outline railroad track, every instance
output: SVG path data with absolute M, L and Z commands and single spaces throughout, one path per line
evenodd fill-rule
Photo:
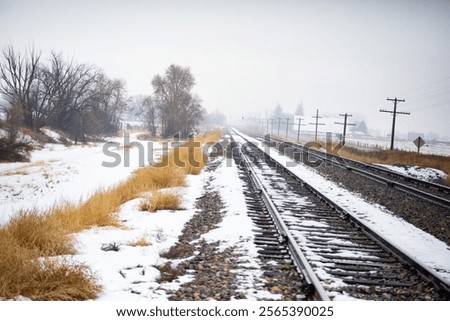
M 419 179 L 399 173 L 378 165 L 366 163 L 323 152 L 316 149 L 301 145 L 276 139 L 266 136 L 255 136 L 259 139 L 275 146 L 282 152 L 298 160 L 307 160 L 307 163 L 312 164 L 316 162 L 323 162 L 336 167 L 347 170 L 370 179 L 384 184 L 388 187 L 397 189 L 414 196 L 446 208 L 450 210 L 450 187 L 440 184 Z
M 261 248 L 260 255 L 273 260 L 288 260 L 289 256 L 303 277 L 305 285 L 303 289 L 310 299 L 323 300 L 334 299 L 345 296 L 368 300 L 448 300 L 450 296 L 450 285 L 438 274 L 414 259 L 391 243 L 303 181 L 251 143 L 247 142 L 234 152 L 235 161 L 246 169 L 252 189 L 257 192 L 252 195 L 257 202 L 262 199 L 264 211 L 259 203 L 256 210 L 252 212 L 252 219 L 259 224 L 260 229 L 256 237 L 256 243 Z M 245 138 L 232 134 L 243 144 Z

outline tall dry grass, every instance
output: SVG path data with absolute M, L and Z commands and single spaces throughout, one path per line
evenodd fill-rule
M 113 188 L 96 191 L 87 201 L 76 204 L 65 203 L 57 205 L 42 214 L 36 210 L 19 213 L 0 229 L 0 298 L 12 299 L 20 295 L 36 300 L 83 300 L 95 298 L 101 289 L 90 269 L 86 266 L 52 258 L 54 256 L 75 253 L 73 233 L 96 226 L 121 226 L 118 216 L 118 209 L 120 205 L 144 192 L 153 190 L 155 195 L 155 208 L 179 208 L 181 200 L 180 196 L 168 197 L 168 193 L 161 193 L 157 189 L 181 186 L 185 186 L 185 174 L 198 174 L 206 164 L 207 156 L 202 152 L 201 144 L 216 141 L 221 133 L 216 132 L 200 136 L 173 150 L 155 166 L 137 169 L 128 180 Z
M 441 170 L 447 174 L 447 176 L 443 183 L 450 186 L 450 156 L 445 156 L 426 154 L 420 154 L 413 152 L 395 150 L 363 151 L 356 148 L 346 146 L 337 153 L 342 157 L 353 159 L 359 161 L 370 163 L 376 163 L 390 165 L 402 165 L 426 167 L 434 168 Z M 331 150 L 328 145 L 327 151 Z
M 23 246 L 15 236 L 6 229 L 0 229 L 0 298 L 8 299 L 12 299 L 20 295 L 27 297 L 33 300 L 83 300 L 94 299 L 102 288 L 97 283 L 95 277 L 87 266 L 80 264 L 76 265 L 65 261 L 41 256 L 45 255 L 36 247 Z
M 176 210 L 180 209 L 181 203 L 181 195 L 176 192 L 172 192 L 156 190 L 151 193 L 151 196 L 144 198 L 140 205 L 141 210 L 150 212 L 154 212 L 158 210 Z
M 27 249 L 42 256 L 51 256 L 69 254 L 74 254 L 75 251 L 73 243 L 73 239 L 69 231 L 62 221 L 58 220 L 54 215 L 42 215 L 35 211 L 28 211 L 22 212 L 18 215 L 12 218 L 0 231 L 6 231 L 15 241 L 14 243 L 18 245 L 22 248 Z
M 204 149 L 205 144 L 216 142 L 223 134 L 218 130 L 213 131 L 196 136 L 192 139 L 173 150 L 162 158 L 160 162 L 155 166 L 159 167 L 178 168 L 185 172 L 185 174 L 195 175 L 199 174 L 206 165 L 208 159 L 208 155 Z
M 149 236 L 146 234 L 144 234 L 139 237 L 127 243 L 128 246 L 139 247 L 146 247 L 151 245 L 151 243 L 148 239 Z

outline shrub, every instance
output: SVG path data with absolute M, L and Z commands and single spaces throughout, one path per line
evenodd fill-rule
M 178 193 L 174 192 L 166 192 L 168 191 L 163 192 L 158 190 L 152 192 L 152 196 L 147 199 L 145 199 L 140 203 L 141 210 L 150 212 L 154 212 L 158 210 L 175 210 L 180 209 L 181 201 L 181 197 Z
M 145 234 L 127 243 L 127 245 L 135 247 L 140 246 L 138 247 L 143 247 L 150 246 L 151 244 L 149 240 L 148 241 L 148 236 Z
M 17 136 L 10 136 L 8 133 L 5 137 L 0 137 L 0 161 L 15 162 L 25 162 L 29 161 L 30 157 L 30 153 L 33 148 L 31 144 L 24 141 L 18 140 Z

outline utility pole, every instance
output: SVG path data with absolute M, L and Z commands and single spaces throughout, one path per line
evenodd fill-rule
M 297 140 L 297 143 L 299 143 L 299 138 L 300 132 L 301 122 L 303 119 L 299 117 L 298 120 L 299 121 L 298 124 Z
M 394 101 L 394 109 L 393 111 L 382 109 L 380 109 L 380 112 L 384 112 L 393 114 L 392 130 L 391 137 L 391 143 L 390 150 L 393 150 L 394 146 L 395 125 L 396 119 L 396 115 L 399 114 L 410 115 L 410 113 L 408 112 L 401 112 L 397 111 L 397 103 L 400 102 L 405 102 L 405 100 L 403 99 L 398 99 L 395 97 L 394 99 L 388 98 L 386 99 L 389 101 Z
M 317 141 L 317 137 L 318 127 L 320 125 L 326 125 L 323 123 L 319 123 L 319 118 L 323 118 L 321 117 L 319 117 L 319 111 L 317 108 L 316 112 L 316 116 L 314 116 L 312 117 L 316 119 L 315 123 L 310 123 L 308 124 L 315 125 L 315 141 Z
M 289 122 L 289 118 L 285 118 L 287 119 L 286 128 L 286 132 L 285 141 L 287 141 L 288 136 Z
M 279 137 L 280 126 L 281 118 L 278 118 L 278 127 L 277 136 Z
M 352 123 L 347 123 L 347 117 L 351 117 L 353 116 L 346 113 L 344 114 L 339 114 L 340 116 L 344 116 L 344 123 L 339 122 L 335 122 L 335 124 L 337 124 L 344 125 L 343 134 L 341 141 L 341 145 L 344 146 L 345 144 L 346 133 L 346 129 L 347 125 L 352 126 L 356 125 Z

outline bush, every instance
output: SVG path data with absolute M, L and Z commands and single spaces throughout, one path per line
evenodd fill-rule
M 31 144 L 27 142 L 18 140 L 17 137 L 11 136 L 7 133 L 6 136 L 0 137 L 0 161 L 13 162 L 25 162 L 29 161 L 30 157 L 30 153 L 33 148 Z
M 159 190 L 155 190 L 157 191 L 153 191 L 151 197 L 142 201 L 140 205 L 142 211 L 154 212 L 158 210 L 176 210 L 180 209 L 181 201 L 181 195 L 175 192 L 162 192 Z

